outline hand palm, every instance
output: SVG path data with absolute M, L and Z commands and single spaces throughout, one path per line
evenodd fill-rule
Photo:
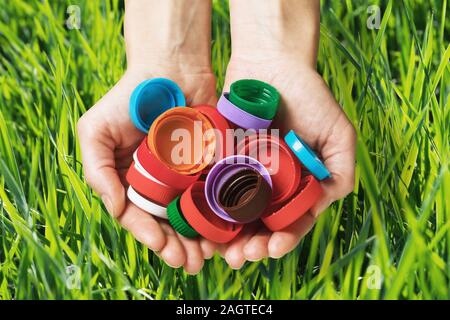
M 133 153 L 145 135 L 134 127 L 130 120 L 128 113 L 129 98 L 134 88 L 142 81 L 148 78 L 161 77 L 169 78 L 178 83 L 185 94 L 188 105 L 203 104 L 215 104 L 215 80 L 213 75 L 209 73 L 199 73 L 189 74 L 178 72 L 156 72 L 149 74 L 127 72 L 122 78 L 105 96 L 80 119 L 78 127 L 86 180 L 101 196 L 108 210 L 128 230 L 141 242 L 156 252 L 170 265 L 174 267 L 184 266 L 185 270 L 190 273 L 196 273 L 201 269 L 204 259 L 213 256 L 215 245 L 206 240 L 194 240 L 185 238 L 175 232 L 167 222 L 153 217 L 125 199 L 125 174 L 132 161 Z
M 297 245 L 300 240 L 312 227 L 318 214 L 336 200 L 344 196 L 353 189 L 355 133 L 351 124 L 318 73 L 314 70 L 301 64 L 283 59 L 274 59 L 260 63 L 232 59 L 228 67 L 225 88 L 229 88 L 230 84 L 234 81 L 245 78 L 251 78 L 268 82 L 278 89 L 282 97 L 282 102 L 273 127 L 280 128 L 282 135 L 290 129 L 295 130 L 310 146 L 318 151 L 332 174 L 333 178 L 323 182 L 324 196 L 314 208 L 295 223 L 282 231 L 271 233 L 265 227 L 258 223 L 249 226 L 231 243 L 221 247 L 221 252 L 232 267 L 239 268 L 247 260 L 259 260 L 267 256 L 278 258 L 290 251 Z

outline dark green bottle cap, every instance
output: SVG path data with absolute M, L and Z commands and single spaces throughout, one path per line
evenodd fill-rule
M 175 231 L 184 236 L 188 238 L 194 238 L 199 235 L 198 232 L 193 229 L 188 223 L 184 217 L 180 205 L 180 196 L 176 197 L 167 207 L 167 212 L 169 221 L 171 225 L 175 230 Z
M 239 80 L 231 84 L 229 98 L 230 102 L 245 111 L 257 117 L 268 120 L 272 120 L 275 116 L 277 112 L 280 100 L 280 95 L 274 87 L 262 81 L 251 79 L 242 79 L 244 80 Z

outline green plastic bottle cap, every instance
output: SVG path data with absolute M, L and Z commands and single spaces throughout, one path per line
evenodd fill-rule
M 194 238 L 198 236 L 198 232 L 193 229 L 188 223 L 184 217 L 181 210 L 180 203 L 180 196 L 176 197 L 167 207 L 167 213 L 169 221 L 171 225 L 175 230 L 175 231 L 184 236 L 188 238 Z
M 277 112 L 280 100 L 280 95 L 274 87 L 262 81 L 251 79 L 242 79 L 244 80 L 239 80 L 231 84 L 229 98 L 230 102 L 245 111 L 253 115 L 263 119 L 272 120 L 275 116 Z

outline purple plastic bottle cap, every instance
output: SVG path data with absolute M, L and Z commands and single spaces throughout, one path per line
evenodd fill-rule
M 216 163 L 211 169 L 206 178 L 205 187 L 205 194 L 207 202 L 214 213 L 224 220 L 235 223 L 241 223 L 230 217 L 228 213 L 222 208 L 219 202 L 219 193 L 221 188 L 227 180 L 241 170 L 252 169 L 258 172 L 266 181 L 271 188 L 272 186 L 272 182 L 268 170 L 258 161 L 254 158 L 242 155 L 234 155 L 223 159 Z
M 256 129 L 254 130 L 263 129 L 267 129 L 271 124 L 272 120 L 263 119 L 253 115 L 241 109 L 229 101 L 228 97 L 229 93 L 224 93 L 219 100 L 217 107 L 218 111 L 227 119 L 231 122 L 240 127 L 246 129 Z

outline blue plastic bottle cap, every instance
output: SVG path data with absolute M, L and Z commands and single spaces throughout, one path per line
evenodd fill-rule
M 185 106 L 186 104 L 185 98 L 183 92 L 177 84 L 171 80 L 163 78 L 155 78 L 153 79 L 145 80 L 136 87 L 131 96 L 129 109 L 130 117 L 133 123 L 137 128 L 145 133 L 148 133 L 150 127 L 154 120 L 162 113 L 171 108 L 178 106 Z
M 323 163 L 309 146 L 291 129 L 284 139 L 288 146 L 299 159 L 304 166 L 319 180 L 323 180 L 332 177 L 330 173 Z

